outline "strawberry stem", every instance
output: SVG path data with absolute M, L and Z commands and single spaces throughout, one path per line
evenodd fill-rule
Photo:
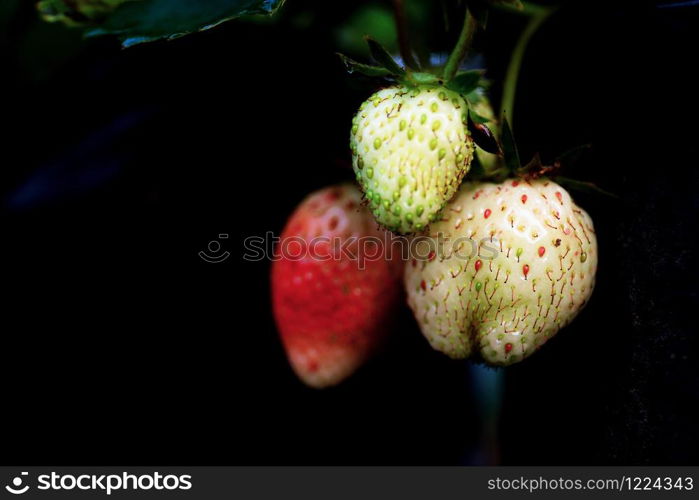
M 473 465 L 486 465 L 490 466 L 499 465 L 499 435 L 500 419 L 504 396 L 505 372 L 504 368 L 493 368 L 469 362 L 468 366 L 474 398 L 476 402 L 476 409 L 479 419 L 481 440 L 479 444 L 479 449 L 475 458 Z
M 405 7 L 404 0 L 393 0 L 394 12 L 395 20 L 398 34 L 399 48 L 401 56 L 405 65 L 410 69 L 419 70 L 420 66 L 414 57 L 412 52 L 409 34 L 408 23 Z
M 458 40 L 455 47 L 449 57 L 444 70 L 443 77 L 446 82 L 450 81 L 456 74 L 460 65 L 469 49 L 477 27 L 477 21 L 467 7 L 464 23 Z
M 553 13 L 555 9 L 545 7 L 529 3 L 524 3 L 524 9 L 520 13 L 531 16 L 524 30 L 520 36 L 517 42 L 509 63 L 505 79 L 501 104 L 501 116 L 505 116 L 511 127 L 513 123 L 513 114 L 517 85 L 523 58 L 530 40 L 539 28 L 549 16 Z

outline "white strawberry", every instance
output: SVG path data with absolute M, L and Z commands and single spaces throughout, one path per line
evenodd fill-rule
M 589 216 L 575 204 L 564 188 L 549 180 L 541 179 L 530 181 L 509 180 L 501 184 L 483 183 L 465 183 L 443 212 L 442 220 L 430 226 L 428 243 L 435 245 L 426 259 L 416 260 L 406 267 L 405 282 L 409 302 L 422 331 L 433 347 L 453 358 L 465 358 L 473 355 L 493 365 L 508 365 L 525 359 L 573 319 L 587 302 L 593 290 L 597 263 L 597 245 L 593 225 Z M 437 246 L 440 232 L 445 240 Z

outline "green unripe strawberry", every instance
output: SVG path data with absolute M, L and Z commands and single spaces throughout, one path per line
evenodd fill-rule
M 467 102 L 457 93 L 436 85 L 423 85 L 414 87 L 396 86 L 381 90 L 364 102 L 353 119 L 350 144 L 353 155 L 353 168 L 373 214 L 378 222 L 385 227 L 398 233 L 411 233 L 421 231 L 438 218 L 443 208 L 456 192 L 471 163 L 474 146 L 467 127 Z
M 79 26 L 91 24 L 102 20 L 115 9 L 122 4 L 131 1 L 139 1 L 137 0 L 42 0 L 37 5 L 39 12 L 46 21 L 53 22 L 62 22 L 67 25 L 72 26 Z

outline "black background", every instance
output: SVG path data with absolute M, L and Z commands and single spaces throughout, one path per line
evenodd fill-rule
M 431 351 L 405 307 L 388 350 L 339 387 L 321 392 L 305 388 L 291 373 L 277 339 L 269 304 L 268 263 L 242 262 L 242 237 L 280 231 L 294 206 L 311 191 L 351 177 L 347 140 L 352 113 L 376 85 L 347 75 L 336 58 L 331 27 L 349 15 L 358 2 L 289 1 L 279 23 L 258 25 L 236 21 L 202 34 L 122 51 L 114 39 L 92 40 L 78 56 L 62 63 L 48 78 L 31 79 L 23 72 L 21 36 L 37 22 L 31 4 L 22 8 L 2 37 L 2 203 L 2 330 L 0 334 L 1 463 L 265 464 L 464 464 L 480 438 L 467 366 Z M 601 249 L 597 288 L 586 311 L 533 358 L 507 370 L 500 440 L 502 464 L 695 464 L 699 463 L 696 226 L 698 212 L 696 59 L 699 7 L 661 9 L 643 2 L 569 2 L 533 39 L 521 76 L 514 127 L 524 157 L 540 151 L 546 160 L 578 144 L 593 143 L 593 151 L 566 175 L 594 182 L 620 195 L 622 200 L 572 193 L 594 219 Z M 494 82 L 500 78 L 522 19 L 498 14 L 478 42 Z M 197 254 L 222 232 L 232 235 L 223 244 L 232 257 L 219 266 L 202 262 Z M 310 27 L 301 31 L 285 20 L 306 9 L 316 12 Z

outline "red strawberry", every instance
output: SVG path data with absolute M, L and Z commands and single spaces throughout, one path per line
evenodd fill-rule
M 341 185 L 317 191 L 305 199 L 290 218 L 277 245 L 271 274 L 273 307 L 276 322 L 291 365 L 298 376 L 309 386 L 321 388 L 337 384 L 357 370 L 379 346 L 387 335 L 387 325 L 401 292 L 401 266 L 399 255 L 393 261 L 387 260 L 385 232 L 378 229 L 369 211 L 361 205 L 361 193 L 352 185 Z

